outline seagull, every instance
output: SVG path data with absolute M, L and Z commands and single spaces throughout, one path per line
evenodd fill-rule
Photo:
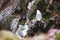
M 42 19 L 42 15 L 40 11 L 38 9 L 36 15 L 36 20 L 39 21 Z
M 21 29 L 22 30 L 28 30 L 29 29 L 28 25 L 24 25 Z
M 22 30 L 24 31 L 19 32 L 19 35 L 23 37 L 25 37 L 27 34 L 27 30 Z
M 20 37 L 25 37 L 27 34 L 27 30 L 28 32 L 29 28 L 27 24 L 26 23 L 23 27 L 22 24 L 20 28 L 21 28 L 21 31 L 17 30 L 16 33 L 16 34 L 22 36 Z

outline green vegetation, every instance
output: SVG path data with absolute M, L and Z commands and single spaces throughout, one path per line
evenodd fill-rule
M 42 20 L 46 22 L 47 24 L 48 22 L 48 18 L 44 18 L 43 16 Z
M 56 40 L 60 40 L 60 33 L 58 34 L 56 34 Z
M 36 12 L 35 11 L 30 15 L 29 19 L 32 19 L 30 18 L 35 19 L 36 17 Z
M 22 19 L 20 22 L 21 25 L 24 25 L 25 23 L 24 19 L 23 21 Z

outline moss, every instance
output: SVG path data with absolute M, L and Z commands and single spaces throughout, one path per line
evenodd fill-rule
M 23 21 L 22 19 L 20 22 L 21 25 L 24 25 L 25 23 L 24 19 Z

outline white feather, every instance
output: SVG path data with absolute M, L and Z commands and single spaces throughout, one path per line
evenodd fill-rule
M 27 35 L 27 30 L 24 30 L 19 33 L 21 37 L 22 35 L 23 37 Z

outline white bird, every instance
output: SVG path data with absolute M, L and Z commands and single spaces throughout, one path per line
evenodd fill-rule
M 25 26 L 19 25 L 18 31 L 17 29 L 16 34 L 21 36 L 24 37 L 27 35 L 27 32 L 29 28 L 27 24 L 23 25 Z
M 42 15 L 40 11 L 38 9 L 36 15 L 36 20 L 39 21 L 42 19 Z
M 22 31 L 20 32 L 20 36 L 24 36 L 23 37 L 27 35 L 27 32 L 29 28 L 28 25 L 24 25 L 22 28 Z
M 28 25 L 24 25 L 21 29 L 22 30 L 28 30 L 29 29 Z
M 23 37 L 25 37 L 27 34 L 27 30 L 22 30 L 24 31 L 19 32 L 19 35 Z

